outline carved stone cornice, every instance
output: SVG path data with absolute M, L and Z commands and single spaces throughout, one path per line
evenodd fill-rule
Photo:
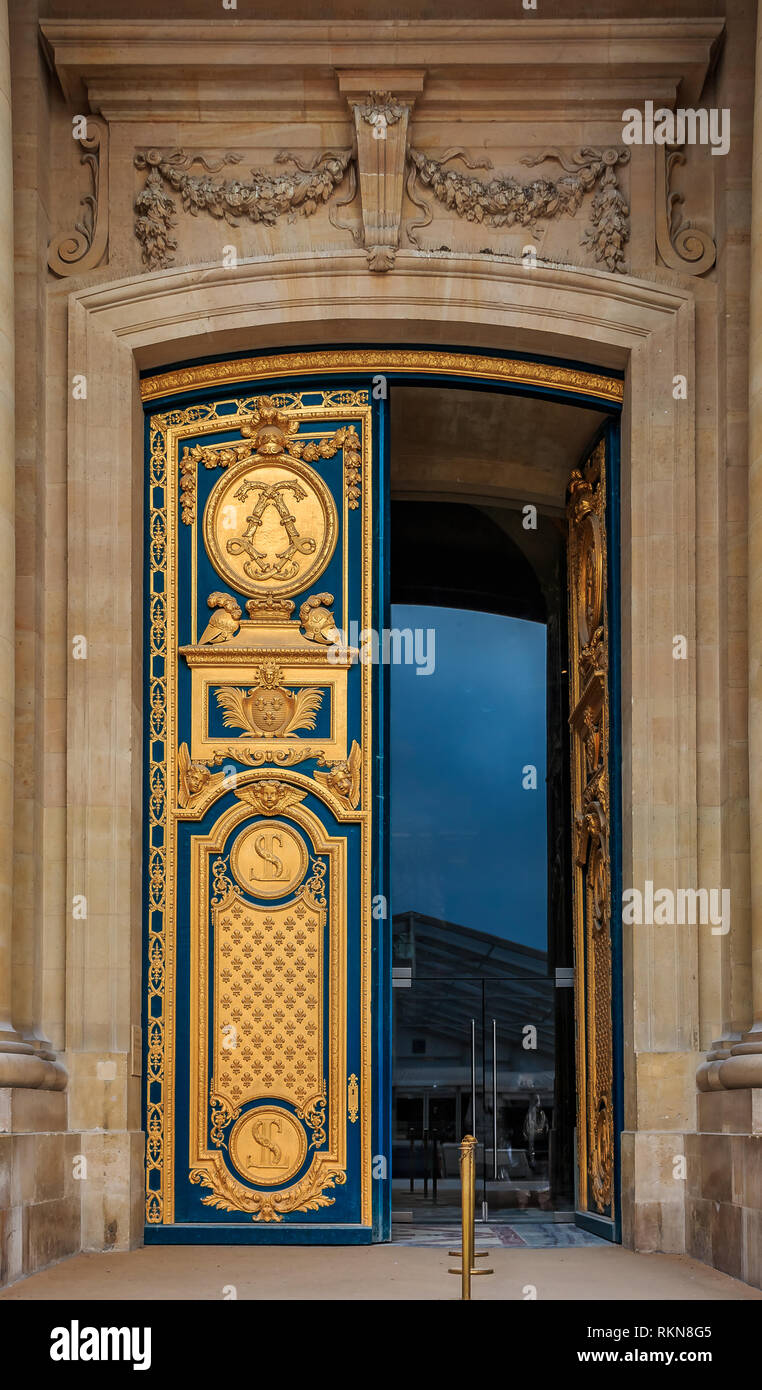
M 524 115 L 534 123 L 562 114 L 615 119 L 626 106 L 641 103 L 647 96 L 665 106 L 679 98 L 684 106 L 696 105 L 723 29 L 722 19 L 544 19 L 534 16 L 513 20 L 341 21 L 262 22 L 221 16 L 213 20 L 44 20 L 40 29 L 66 98 L 80 111 L 88 106 L 108 119 L 129 122 L 170 119 L 288 120 L 339 116 L 341 107 L 335 84 L 335 71 L 365 70 L 365 91 L 376 70 L 427 70 L 426 90 L 419 116 L 443 120 Z M 397 77 L 387 84 L 399 97 Z
M 47 21 L 40 27 L 67 99 L 117 122 L 226 119 L 268 121 L 344 120 L 349 102 L 355 150 L 322 151 L 308 168 L 291 156 L 297 171 L 291 181 L 278 174 L 252 174 L 252 183 L 213 181 L 185 167 L 180 180 L 176 162 L 203 158 L 180 151 L 159 152 L 138 198 L 136 231 L 149 269 L 171 264 L 177 191 L 186 211 L 271 223 L 283 214 L 303 214 L 328 201 L 330 221 L 365 248 L 370 270 L 390 270 L 399 246 L 406 161 L 414 165 L 408 191 L 426 181 L 454 215 L 479 220 L 479 208 L 489 225 L 531 226 L 533 194 L 522 202 L 522 194 L 545 183 L 553 195 L 539 214 L 548 218 L 566 212 L 577 193 L 590 191 L 590 225 L 582 241 L 603 267 L 622 270 L 624 245 L 629 235 L 629 213 L 607 150 L 600 149 L 601 175 L 590 183 L 591 163 L 580 160 L 559 179 L 524 184 L 500 174 L 483 188 L 450 170 L 439 176 L 434 170 L 445 163 L 434 140 L 434 156 L 409 148 L 409 123 L 414 103 L 417 128 L 454 120 L 467 124 L 510 115 L 514 120 L 607 119 L 621 128 L 621 111 L 648 96 L 667 106 L 697 101 L 724 29 L 722 20 L 548 20 L 532 17 L 503 21 L 305 21 L 298 25 L 223 19 L 204 21 Z M 678 199 L 667 190 L 668 214 L 657 238 L 662 259 L 670 266 L 698 275 L 711 264 L 712 240 L 679 218 Z M 497 184 L 497 200 L 512 203 L 511 218 L 502 223 L 500 207 L 490 208 L 492 186 Z M 360 186 L 359 219 L 342 220 L 338 211 L 354 202 Z M 446 199 L 457 181 L 469 211 Z M 92 249 L 77 265 L 88 269 L 98 248 Z M 420 221 L 411 220 L 412 244 Z M 88 242 L 87 224 L 76 230 Z

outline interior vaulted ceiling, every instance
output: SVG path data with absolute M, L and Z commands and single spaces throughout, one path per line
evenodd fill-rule
M 393 387 L 391 398 L 392 430 L 391 474 L 393 494 L 398 497 L 434 496 L 480 500 L 507 499 L 535 504 L 550 512 L 563 512 L 569 475 L 603 420 L 597 411 L 530 397 L 499 392 L 423 387 Z

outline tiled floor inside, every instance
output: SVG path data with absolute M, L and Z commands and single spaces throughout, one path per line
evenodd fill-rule
M 570 1222 L 547 1222 L 534 1220 L 518 1222 L 514 1225 L 499 1223 L 477 1223 L 475 1231 L 476 1248 L 492 1249 L 504 1247 L 517 1248 L 564 1248 L 590 1246 L 605 1246 L 610 1243 L 583 1230 Z M 456 1224 L 420 1224 L 392 1221 L 392 1244 L 412 1246 L 457 1248 L 460 1241 L 460 1227 Z

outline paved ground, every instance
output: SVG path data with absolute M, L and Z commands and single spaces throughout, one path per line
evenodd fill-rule
M 455 1263 L 443 1248 L 388 1245 L 371 1247 L 319 1248 L 311 1247 L 149 1247 L 121 1254 L 79 1254 L 0 1293 L 0 1300 L 104 1299 L 205 1300 L 231 1298 L 231 1284 L 240 1300 L 457 1300 L 460 1281 L 446 1272 Z M 527 1284 L 536 1286 L 538 1300 L 762 1300 L 762 1293 L 684 1256 L 639 1255 L 609 1244 L 578 1248 L 491 1248 L 487 1262 L 495 1275 L 474 1280 L 475 1300 L 523 1300 Z
M 497 1223 L 479 1223 L 476 1227 L 476 1246 L 489 1249 L 502 1247 L 528 1248 L 604 1246 L 609 1243 L 578 1227 L 572 1222 L 546 1222 L 534 1220 L 515 1224 Z M 409 1246 L 428 1246 L 450 1248 L 460 1243 L 459 1227 L 450 1223 L 437 1224 L 396 1221 L 392 1220 L 393 1243 Z

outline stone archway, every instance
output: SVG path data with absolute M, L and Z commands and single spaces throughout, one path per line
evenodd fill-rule
M 524 267 L 499 259 L 399 255 L 393 280 L 368 275 L 360 253 L 343 257 L 250 260 L 230 269 L 215 267 L 170 271 L 75 292 L 70 298 L 68 374 L 87 377 L 87 397 L 69 403 L 67 458 L 69 505 L 69 631 L 91 635 L 88 663 L 72 663 L 69 674 L 67 855 L 74 894 L 80 881 L 97 885 L 86 922 L 70 923 L 68 993 L 70 1087 L 75 1099 L 87 1086 L 94 1055 L 112 1054 L 116 1063 L 116 1114 L 104 1142 L 130 1196 L 116 1240 L 123 1246 L 141 1238 L 142 1143 L 139 1131 L 139 1079 L 127 1063 L 139 1017 L 141 952 L 140 843 L 140 625 L 134 609 L 142 571 L 142 425 L 138 405 L 136 370 L 216 355 L 328 343 L 397 344 L 497 348 L 626 370 L 622 471 L 622 610 L 623 882 L 657 877 L 665 884 L 697 880 L 695 664 L 664 668 L 674 633 L 695 634 L 695 454 L 693 404 L 672 398 L 672 371 L 692 375 L 694 351 L 692 295 L 602 273 Z M 624 957 L 625 1058 L 624 1236 L 631 1240 L 634 1208 L 642 1196 L 634 1177 L 634 1150 L 659 1146 L 660 1134 L 645 1133 L 640 1090 L 659 1068 L 654 1053 L 693 1053 L 698 1030 L 696 980 L 700 965 L 696 933 L 644 927 Z M 107 858 L 115 864 L 113 881 L 102 881 Z

